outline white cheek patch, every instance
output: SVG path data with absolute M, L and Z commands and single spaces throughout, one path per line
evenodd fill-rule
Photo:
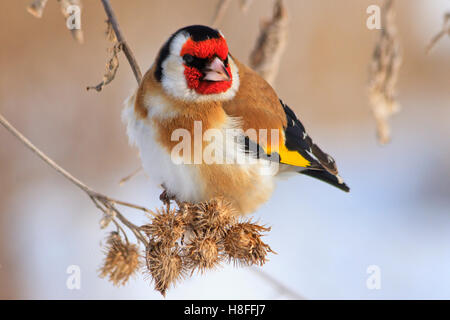
M 185 66 L 182 58 L 179 54 L 185 42 L 190 38 L 186 33 L 181 33 L 172 40 L 170 48 L 170 53 L 162 64 L 162 69 L 163 69 L 161 81 L 162 86 L 167 93 L 176 98 L 186 101 L 198 102 L 215 101 L 221 101 L 233 99 L 239 88 L 239 76 L 237 67 L 231 57 L 229 56 L 229 60 L 232 77 L 232 85 L 227 91 L 216 94 L 199 94 L 194 90 L 189 88 L 184 74 Z

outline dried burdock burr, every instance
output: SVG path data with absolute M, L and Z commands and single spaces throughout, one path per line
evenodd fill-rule
M 262 266 L 267 260 L 266 256 L 268 252 L 274 252 L 269 246 L 261 240 L 262 234 L 260 233 L 270 231 L 270 228 L 264 227 L 248 221 L 249 222 L 243 222 L 233 225 L 227 232 L 224 239 L 224 249 L 230 260 L 236 264 L 249 265 L 254 265 L 254 264 Z
M 221 239 L 219 239 L 213 235 L 206 235 L 204 236 L 195 236 L 190 239 L 189 243 L 186 244 L 184 248 L 186 264 L 188 268 L 192 270 L 191 275 L 196 269 L 201 273 L 205 272 L 208 269 L 213 269 L 217 267 L 222 260 L 223 256 L 223 244 Z
M 140 259 L 138 246 L 134 244 L 130 244 L 126 241 L 123 241 L 118 232 L 111 232 L 108 238 L 106 248 L 106 256 L 103 265 L 100 269 L 100 277 L 108 277 L 111 282 L 115 285 L 125 285 L 131 276 L 136 274 L 140 267 Z
M 272 251 L 268 245 L 261 241 L 261 233 L 269 231 L 270 229 L 251 222 L 239 222 L 238 215 L 232 204 L 219 197 L 199 203 L 178 203 L 178 208 L 163 207 L 152 212 L 152 222 L 138 228 L 148 236 L 148 244 L 146 250 L 146 261 L 148 273 L 151 277 L 156 290 L 164 296 L 168 288 L 189 273 L 191 275 L 196 271 L 203 273 L 210 269 L 215 269 L 226 257 L 237 264 L 250 265 L 261 265 L 265 263 L 267 253 Z
M 167 243 L 171 245 L 180 238 L 181 238 L 185 230 L 185 222 L 182 215 L 175 209 L 169 210 L 164 207 L 160 209 L 157 209 L 151 223 L 140 227 L 141 230 L 145 232 L 148 237 L 154 240 Z
M 170 285 L 175 285 L 176 282 L 184 277 L 185 271 L 183 261 L 181 254 L 181 249 L 176 245 L 172 247 L 162 242 L 155 242 L 151 241 L 146 250 L 146 261 L 147 269 L 152 278 L 156 290 L 160 292 L 164 297 L 166 292 L 166 291 Z
M 191 205 L 187 211 L 187 215 L 186 219 L 192 229 L 199 231 L 201 230 L 217 236 L 223 236 L 225 233 L 227 228 L 236 221 L 237 213 L 231 204 L 221 198 L 215 198 L 209 201 Z

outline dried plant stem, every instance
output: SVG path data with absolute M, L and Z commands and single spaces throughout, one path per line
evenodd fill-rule
M 119 181 L 119 185 L 121 186 L 127 182 L 138 174 L 143 170 L 143 167 L 141 166 L 135 170 L 131 173 L 124 177 Z
M 394 0 L 385 0 L 382 9 L 382 28 L 380 31 L 380 35 L 375 47 L 370 67 L 369 99 L 372 106 L 372 111 L 376 120 L 378 140 L 381 144 L 385 144 L 390 141 L 390 128 L 388 122 L 389 118 L 395 113 L 399 111 L 399 105 L 396 99 L 396 86 L 402 59 L 401 56 L 400 46 L 397 35 L 397 29 L 395 21 L 395 17 Z
M 61 174 L 67 179 L 87 193 L 90 194 L 94 194 L 94 191 L 67 171 L 61 167 L 57 164 L 39 149 L 35 146 L 21 133 L 4 118 L 4 116 L 0 114 L 0 122 L 4 127 L 24 144 L 28 148 L 36 154 L 45 162 L 49 165 L 55 170 Z
M 0 114 L 0 124 L 3 126 L 29 149 L 41 158 L 46 163 L 55 170 L 86 193 L 96 205 L 100 209 L 106 213 L 106 209 L 113 210 L 116 214 L 117 218 L 133 232 L 139 240 L 146 244 L 145 238 L 140 233 L 139 228 L 126 219 L 113 205 L 116 204 L 140 210 L 153 215 L 153 212 L 143 207 L 111 198 L 95 191 L 79 180 L 66 170 L 60 166 L 32 143 L 12 125 L 8 122 L 4 116 Z M 104 207 L 99 207 L 100 202 Z
M 128 207 L 142 211 L 149 214 L 154 215 L 154 213 L 144 207 L 136 205 L 126 202 L 110 198 L 103 194 L 96 192 L 59 165 L 38 148 L 11 124 L 6 119 L 3 115 L 0 114 L 0 124 L 3 126 L 29 149 L 37 155 L 52 168 L 87 194 L 94 203 L 96 207 L 113 220 L 116 225 L 126 236 L 122 228 L 117 223 L 116 218 L 124 225 L 133 232 L 138 241 L 142 242 L 144 246 L 148 246 L 148 242 L 141 232 L 140 228 L 132 223 L 122 215 L 115 205 Z M 137 82 L 140 83 L 141 79 L 141 72 L 132 52 L 123 37 L 116 19 L 108 0 L 102 0 L 106 12 L 108 17 L 108 21 L 112 28 L 119 44 L 126 56 L 135 75 Z M 79 1 L 64 0 L 60 1 L 63 8 L 69 4 L 79 4 Z
M 138 84 L 140 83 L 142 78 L 142 74 L 134 55 L 128 44 L 125 40 L 122 33 L 118 23 L 117 19 L 111 6 L 109 0 L 101 0 L 108 18 L 108 22 L 110 23 L 112 27 L 118 42 L 120 43 L 122 51 L 123 51 L 131 67 Z
M 111 57 L 107 63 L 106 66 L 106 70 L 102 80 L 98 85 L 94 86 L 89 86 L 88 85 L 87 90 L 94 89 L 99 92 L 103 89 L 103 87 L 110 83 L 114 79 L 117 72 L 119 66 L 119 62 L 118 55 L 122 49 L 122 46 L 118 43 L 116 41 L 115 45 L 108 51 L 111 51 Z M 109 22 L 107 26 L 110 26 Z
M 251 267 L 250 269 L 252 272 L 256 274 L 275 288 L 280 294 L 284 294 L 288 295 L 297 300 L 306 300 L 306 298 L 294 291 L 290 289 L 276 279 L 271 276 L 259 268 L 255 267 Z
M 429 53 L 430 51 L 440 39 L 446 35 L 448 35 L 450 38 L 450 12 L 447 12 L 444 16 L 443 27 L 442 25 L 442 30 L 433 37 L 430 42 L 426 49 L 426 53 Z

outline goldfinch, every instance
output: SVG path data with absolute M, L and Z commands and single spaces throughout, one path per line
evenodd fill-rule
M 177 30 L 162 46 L 154 63 L 146 73 L 136 91 L 127 99 L 123 116 L 130 142 L 138 146 L 143 167 L 152 182 L 165 187 L 166 193 L 180 201 L 195 202 L 206 201 L 218 196 L 230 202 L 240 214 L 254 212 L 259 206 L 268 200 L 273 190 L 276 178 L 286 173 L 301 173 L 324 181 L 345 191 L 350 191 L 339 175 L 334 159 L 319 148 L 307 134 L 302 124 L 291 109 L 279 99 L 272 87 L 260 76 L 229 53 L 227 42 L 221 32 L 206 26 L 194 25 Z M 277 170 L 272 170 L 275 163 Z

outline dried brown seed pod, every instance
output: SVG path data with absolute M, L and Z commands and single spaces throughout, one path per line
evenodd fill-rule
M 236 221 L 237 213 L 230 203 L 221 198 L 215 198 L 211 200 L 192 205 L 188 211 L 187 221 L 194 230 L 207 232 L 210 234 L 215 234 L 222 237 L 225 233 L 227 228 Z
M 109 60 L 107 61 L 106 65 L 106 69 L 102 80 L 98 85 L 92 86 L 88 86 L 87 89 L 88 90 L 94 89 L 99 92 L 103 89 L 103 87 L 110 83 L 115 78 L 117 71 L 119 67 L 119 62 L 118 55 L 122 50 L 122 45 L 119 43 L 115 43 L 113 47 L 107 50 L 111 52 L 111 56 Z
M 141 264 L 140 261 L 139 251 L 137 245 L 124 242 L 118 232 L 111 232 L 108 238 L 106 248 L 106 255 L 103 266 L 100 269 L 100 278 L 109 277 L 109 281 L 113 282 L 114 285 L 125 285 L 131 276 L 133 276 L 138 270 Z
M 165 296 L 166 291 L 171 284 L 173 285 L 184 277 L 185 272 L 185 268 L 184 266 L 180 248 L 178 246 L 172 247 L 168 246 L 166 243 L 160 242 L 150 242 L 146 251 L 146 262 L 148 271 L 154 281 L 155 289 Z
M 140 229 L 146 233 L 148 237 L 153 239 L 157 241 L 166 242 L 169 244 L 172 244 L 178 239 L 182 236 L 185 230 L 185 223 L 181 214 L 178 214 L 176 209 L 168 210 L 164 207 L 156 210 L 156 214 L 152 219 L 151 223 L 143 226 L 142 225 Z
M 192 273 L 196 270 L 202 273 L 208 269 L 212 269 L 217 267 L 222 260 L 223 256 L 223 245 L 221 241 L 217 239 L 216 235 L 209 235 L 205 236 L 194 236 L 187 245 L 186 243 L 184 250 L 186 262 L 187 266 L 192 269 Z
M 261 240 L 261 232 L 267 232 L 271 229 L 256 224 L 249 221 L 247 222 L 238 223 L 232 226 L 227 232 L 224 239 L 224 248 L 229 257 L 229 259 L 234 261 L 234 263 L 246 265 L 252 265 L 254 264 L 262 266 L 267 260 L 266 256 L 268 252 L 274 252 L 269 246 Z

